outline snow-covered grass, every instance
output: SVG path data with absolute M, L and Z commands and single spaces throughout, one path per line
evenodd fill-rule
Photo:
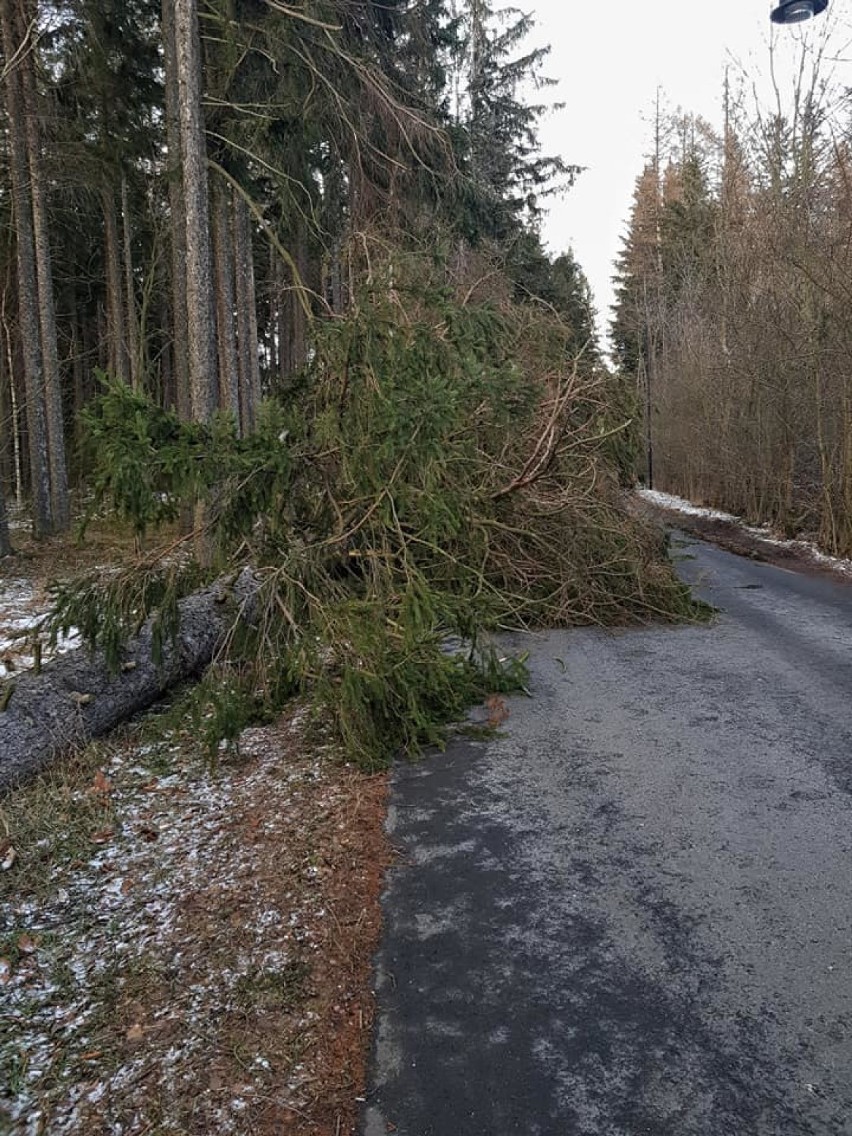
M 322 1008 L 310 989 L 319 953 L 338 934 L 337 915 L 329 911 L 328 862 L 335 844 L 348 841 L 344 818 L 357 777 L 320 750 L 304 747 L 304 713 L 297 711 L 277 727 L 244 731 L 238 757 L 214 772 L 201 763 L 190 739 L 174 734 L 155 743 L 136 738 L 99 746 L 41 783 L 14 793 L 0 808 L 0 922 L 0 1129 L 21 1136 L 73 1133 L 211 1132 L 284 1131 L 261 1120 L 274 1092 L 278 1117 L 310 1110 L 318 1076 L 309 1059 Z M 331 995 L 344 1006 L 354 996 L 339 985 Z
M 7 501 L 7 523 L 11 533 L 23 532 L 31 528 L 31 521 L 26 511 L 22 505 L 13 501 Z
M 42 587 L 24 578 L 0 578 L 0 678 L 14 672 L 33 667 L 35 660 L 34 652 L 35 634 L 38 626 L 48 609 L 48 599 Z M 57 654 L 74 649 L 82 644 L 79 635 L 74 631 L 60 639 L 53 653 Z M 46 662 L 49 654 L 45 648 L 42 658 Z
M 697 506 L 682 498 L 656 490 L 641 488 L 637 490 L 640 497 L 649 502 L 663 508 L 677 511 L 687 515 L 699 516 L 711 519 L 730 521 L 739 521 L 734 515 L 717 510 Z
M 0 679 L 14 671 L 31 668 L 35 661 L 34 651 L 35 631 L 51 605 L 47 587 L 51 581 L 67 581 L 83 573 L 93 572 L 106 574 L 139 558 L 134 534 L 128 526 L 111 518 L 95 516 L 87 523 L 84 536 L 76 529 L 66 535 L 46 540 L 32 539 L 30 518 L 16 506 L 9 510 L 10 527 L 15 530 L 13 535 L 14 555 L 0 560 Z M 62 653 L 80 645 L 79 635 L 72 629 L 72 633 L 49 652 L 46 641 L 41 643 L 41 657 L 44 662 L 54 653 Z M 167 530 L 163 539 L 171 539 L 171 530 Z M 80 501 L 77 510 L 84 508 L 86 501 Z
M 822 551 L 815 543 L 801 539 L 790 539 L 777 535 L 767 526 L 751 526 L 741 517 L 714 509 L 698 506 L 682 498 L 659 491 L 641 488 L 636 491 L 642 499 L 661 508 L 688 516 L 728 522 L 736 525 L 750 535 L 772 546 L 800 553 L 814 562 L 843 574 L 852 575 L 852 560 L 831 556 Z

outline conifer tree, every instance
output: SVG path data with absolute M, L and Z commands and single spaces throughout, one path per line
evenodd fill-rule
M 216 408 L 231 410 L 244 433 L 252 427 L 260 400 L 305 364 L 317 333 L 312 320 L 343 315 L 367 268 L 358 241 L 376 227 L 401 245 L 449 230 L 462 248 L 479 239 L 505 264 L 515 296 L 571 307 L 579 343 L 590 339 L 591 313 L 572 265 L 551 266 L 536 232 L 540 195 L 564 166 L 539 154 L 535 128 L 543 107 L 525 105 L 521 87 L 540 80 L 541 52 L 523 52 L 521 41 L 530 23 L 478 2 L 468 11 L 452 13 L 446 1 L 325 0 L 310 10 L 248 0 L 124 0 L 41 0 L 45 32 L 39 47 L 48 64 L 34 87 L 39 118 L 49 106 L 50 144 L 44 148 L 45 172 L 34 183 L 50 190 L 50 199 L 30 197 L 36 319 L 10 320 L 9 351 L 19 351 L 20 329 L 50 324 L 49 303 L 55 302 L 60 351 L 54 386 L 77 414 L 98 387 L 97 370 L 105 370 L 179 408 L 183 417 L 206 421 Z M 15 439 L 33 442 L 32 492 L 37 503 L 39 451 L 48 463 L 47 496 L 60 481 L 50 473 L 56 404 L 47 401 L 50 360 L 41 337 L 29 371 L 43 387 L 41 400 L 25 399 L 35 421 Z M 25 122 L 21 185 L 28 185 L 30 153 Z M 453 91 L 465 87 L 460 115 L 453 121 Z M 37 284 L 52 273 L 54 280 L 43 305 Z M 6 288 L 6 311 L 14 316 L 15 300 L 28 301 Z M 7 0 L 15 19 L 32 0 Z M 53 501 L 42 531 L 55 525 Z
M 192 418 L 189 388 L 186 262 L 186 211 L 181 164 L 180 113 L 174 22 L 174 0 L 162 0 L 161 24 L 163 45 L 164 81 L 164 96 L 169 214 L 169 246 L 170 318 L 169 337 L 173 376 L 174 404 L 182 420 L 187 421 Z
M 186 291 L 190 403 L 193 420 L 208 423 L 217 406 L 217 360 L 215 306 L 210 237 L 207 155 L 202 104 L 202 58 L 196 0 L 175 0 L 174 16 L 175 62 L 180 111 L 181 164 L 185 205 L 186 245 Z
M 616 300 L 611 330 L 615 358 L 622 371 L 635 375 L 647 361 L 652 341 L 659 318 L 662 272 L 659 177 L 654 163 L 648 163 L 637 181 L 627 233 L 616 267 Z
M 548 108 L 546 104 L 526 102 L 521 87 L 542 90 L 555 83 L 541 72 L 550 49 L 523 50 L 523 44 L 533 25 L 532 17 L 507 8 L 496 8 L 486 0 L 473 0 L 459 20 L 463 46 L 460 66 L 465 94 L 461 101 L 460 122 L 466 133 L 465 157 L 473 192 L 473 233 L 506 242 L 525 226 L 535 226 L 540 216 L 540 196 L 553 191 L 555 181 L 569 184 L 580 170 L 559 158 L 541 154 L 537 129 L 540 118 Z
M 142 382 L 144 345 L 139 342 L 138 285 L 134 257 L 136 221 L 130 210 L 140 196 L 135 185 L 145 176 L 140 171 L 155 168 L 160 147 L 159 112 L 162 98 L 155 0 L 107 0 L 101 4 L 88 0 L 69 0 L 61 7 L 62 20 L 52 37 L 57 109 L 61 124 L 57 158 L 79 170 L 87 195 L 91 186 L 98 194 L 102 220 L 103 280 L 106 321 L 106 370 L 137 386 Z
M 32 213 L 45 401 L 45 422 L 47 435 L 53 529 L 57 532 L 64 532 L 70 527 L 70 509 L 65 442 L 65 431 L 58 352 L 52 255 L 48 223 L 46 181 L 43 170 L 42 116 L 36 78 L 37 46 L 35 39 L 37 24 L 37 4 L 28 0 L 18 0 L 19 33 L 25 46 L 27 28 L 32 39 L 29 59 L 21 62 L 20 75 L 25 121 Z
M 26 398 L 27 426 L 34 535 L 38 537 L 49 536 L 56 528 L 53 500 L 46 403 L 44 362 L 36 255 L 29 145 L 26 118 L 26 106 L 22 69 L 32 67 L 33 58 L 28 39 L 29 26 L 21 21 L 21 9 L 16 0 L 1 0 L 0 9 L 4 54 L 7 64 L 5 81 L 9 144 L 9 158 L 16 236 L 18 325 L 21 344 Z

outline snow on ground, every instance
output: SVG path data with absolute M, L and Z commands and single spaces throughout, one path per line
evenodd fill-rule
M 697 506 L 682 498 L 656 490 L 640 488 L 637 492 L 644 500 L 663 508 L 673 510 L 689 515 L 704 517 L 710 519 L 738 522 L 739 518 L 731 514 L 716 510 Z
M 0 579 L 0 678 L 16 671 L 31 668 L 34 664 L 34 634 L 48 607 L 48 600 L 43 590 L 27 579 Z M 81 639 L 75 631 L 61 639 L 53 653 L 58 654 L 74 649 L 81 645 Z M 42 660 L 47 661 L 48 653 L 45 649 Z
M 641 488 L 636 491 L 642 499 L 659 507 L 686 515 L 736 524 L 749 534 L 773 546 L 800 552 L 819 564 L 844 574 L 852 575 L 852 560 L 831 556 L 825 553 L 813 542 L 799 539 L 788 539 L 775 535 L 768 526 L 749 526 L 743 518 L 732 514 L 709 508 L 698 506 L 685 499 L 656 490 Z
M 7 502 L 7 525 L 11 532 L 27 530 L 31 528 L 31 521 L 22 505 L 11 502 Z
M 243 1114 L 263 1097 L 275 1051 L 259 1042 L 239 1055 L 246 1074 L 237 1084 L 218 1084 L 209 1067 L 216 1034 L 228 1017 L 244 1015 L 271 994 L 286 998 L 287 983 L 297 984 L 306 959 L 319 948 L 316 929 L 324 918 L 318 864 L 307 858 L 300 836 L 307 807 L 312 818 L 333 814 L 341 794 L 321 757 L 282 764 L 282 743 L 269 745 L 264 730 L 246 730 L 241 741 L 242 765 L 188 777 L 177 745 L 163 752 L 146 745 L 120 748 L 86 788 L 76 790 L 80 810 L 104 804 L 104 828 L 88 835 L 89 855 L 52 868 L 49 896 L 14 899 L 0 910 L 0 1115 L 0 1129 L 25 1136 L 106 1131 L 120 1135 L 148 1131 L 134 1111 L 147 1093 L 155 1093 L 162 1131 L 185 1131 L 187 1099 L 218 1133 L 244 1133 Z M 17 848 L 7 872 L 21 871 L 42 849 Z M 261 840 L 274 846 L 273 876 L 263 871 Z M 301 1105 L 299 1064 L 295 1065 L 287 1092 Z M 176 771 L 157 777 L 150 770 L 165 758 Z M 312 1028 L 310 1011 L 294 1027 L 302 1036 Z M 284 729 L 295 738 L 303 728 L 297 714 Z M 289 860 L 294 844 L 300 861 Z

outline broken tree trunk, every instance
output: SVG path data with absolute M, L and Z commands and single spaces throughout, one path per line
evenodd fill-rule
M 0 790 L 5 790 L 42 771 L 55 757 L 107 732 L 151 705 L 174 685 L 197 676 L 209 665 L 238 618 L 249 618 L 257 586 L 253 572 L 246 568 L 233 583 L 220 582 L 179 601 L 179 630 L 175 641 L 166 643 L 159 667 L 153 660 L 151 619 L 128 645 L 118 674 L 108 668 L 101 654 L 78 649 L 44 666 L 40 674 L 25 673 L 0 685 Z

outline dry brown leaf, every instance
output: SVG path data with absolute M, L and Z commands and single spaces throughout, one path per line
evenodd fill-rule
M 102 770 L 98 770 L 89 791 L 93 793 L 106 796 L 111 792 L 111 783 Z
M 90 839 L 93 843 L 100 844 L 108 843 L 114 836 L 114 828 L 106 828 L 93 833 Z
M 0 863 L 0 869 L 7 871 L 12 868 L 17 859 L 17 851 L 13 845 L 9 844 L 2 850 L 3 859 Z
M 10 981 L 12 974 L 12 968 L 11 961 L 7 958 L 0 958 L 0 985 L 5 985 Z
M 491 695 L 485 700 L 485 705 L 489 712 L 488 723 L 492 727 L 501 725 L 509 716 L 510 712 L 504 699 L 497 695 Z
M 121 894 L 126 895 L 132 890 L 133 886 L 133 881 L 130 877 L 126 877 L 123 881 L 121 885 Z
M 138 830 L 138 834 L 147 842 L 153 842 L 158 840 L 160 834 L 158 829 L 154 826 L 149 824 L 142 824 Z
M 24 954 L 30 954 L 36 951 L 39 944 L 38 939 L 26 933 L 22 933 L 18 939 L 17 943 L 17 947 L 20 952 Z
M 144 1037 L 144 1027 L 139 1023 L 135 1023 L 126 1030 L 126 1041 L 135 1042 L 141 1041 Z
M 89 1050 L 91 1051 L 84 1052 L 81 1056 L 81 1060 L 87 1061 L 90 1060 L 95 1060 L 101 1057 L 103 1052 L 102 1050 Z

